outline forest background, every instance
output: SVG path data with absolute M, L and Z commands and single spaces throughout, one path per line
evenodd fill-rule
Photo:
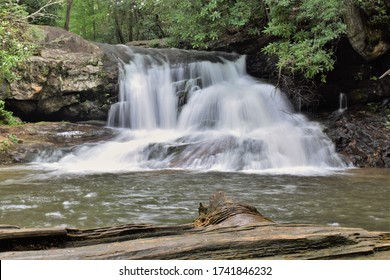
M 277 66 L 280 71 L 302 75 L 307 79 L 320 78 L 322 82 L 326 82 L 326 73 L 333 69 L 336 59 L 334 54 L 337 43 L 342 37 L 349 36 L 352 44 L 356 48 L 374 49 L 382 45 L 382 51 L 377 54 L 372 52 L 362 54 L 367 59 L 375 58 L 388 50 L 390 39 L 390 1 L 382 0 L 250 0 L 85 0 L 0 0 L 0 15 L 2 19 L 0 29 L 0 38 L 4 42 L 0 64 L 6 64 L 6 56 L 16 55 L 15 61 L 29 56 L 34 48 L 22 35 L 23 23 L 28 23 L 63 27 L 91 41 L 115 44 L 141 40 L 150 40 L 166 38 L 169 46 L 186 48 L 207 49 L 217 41 L 227 36 L 238 36 L 242 38 L 257 36 L 266 36 L 271 38 L 269 44 L 262 48 L 263 53 L 277 56 Z M 361 40 L 365 40 L 364 46 L 359 46 L 360 42 L 353 42 L 354 33 L 364 30 Z M 5 72 L 13 67 L 4 67 L 2 75 L 12 78 L 10 74 Z M 14 66 L 11 58 L 8 64 Z

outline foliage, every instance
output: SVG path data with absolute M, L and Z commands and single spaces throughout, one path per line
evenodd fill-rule
M 384 31 L 384 35 L 388 37 L 387 38 L 390 42 L 390 1 L 386 0 L 355 0 L 355 2 L 364 12 L 370 26 L 377 28 Z
M 163 33 L 159 16 L 159 11 L 157 11 L 156 0 L 73 0 L 73 3 L 70 24 L 70 31 L 80 35 L 86 39 L 100 42 L 113 43 L 124 43 L 135 40 L 147 40 L 164 37 L 160 34 Z M 63 27 L 65 20 L 65 6 L 61 12 L 61 16 L 56 24 Z
M 30 15 L 28 21 L 33 24 L 44 25 L 54 25 L 56 20 L 58 17 L 59 10 L 60 10 L 64 0 L 17 0 L 18 4 L 24 6 L 28 15 Z
M 279 70 L 286 70 L 293 73 L 303 73 L 306 78 L 313 78 L 321 74 L 322 76 L 322 81 L 325 81 L 325 73 L 333 69 L 334 61 L 332 43 L 336 41 L 340 36 L 346 32 L 346 28 L 341 19 L 343 10 L 343 1 L 337 0 L 330 0 L 326 1 L 318 0 L 283 0 L 279 1 L 275 0 L 265 0 L 269 13 L 270 20 L 264 31 L 265 34 L 275 36 L 280 39 L 272 43 L 264 48 L 264 52 L 268 54 L 276 54 L 279 60 L 278 64 Z
M 5 110 L 5 102 L 2 100 L 0 100 L 0 125 L 15 125 L 20 124 L 20 121 L 13 116 L 12 112 Z
M 183 1 L 168 0 L 164 1 L 156 1 L 160 10 L 163 11 L 162 15 L 163 21 L 168 27 L 168 33 L 175 42 L 183 41 L 187 41 L 195 48 L 207 48 L 210 41 L 218 40 L 225 34 L 233 34 L 244 30 L 244 27 L 252 33 L 259 33 L 259 29 L 261 20 L 264 16 L 264 12 L 262 2 L 257 0 L 218 0 L 204 1 L 200 0 L 188 1 Z
M 27 14 L 23 6 L 18 5 L 16 1 L 8 0 L 0 0 L 0 76 L 0 80 L 7 80 L 11 82 L 19 78 L 14 72 L 15 67 L 17 66 L 34 53 L 36 46 L 27 40 L 25 35 L 25 31 L 27 27 Z
M 264 15 L 262 2 L 257 0 L 213 0 L 209 1 L 199 0 L 184 1 L 172 0 L 73 0 L 70 30 L 90 40 L 111 43 L 123 43 L 135 40 L 148 40 L 170 36 L 173 42 L 187 41 L 194 47 L 206 47 L 209 41 L 218 39 L 226 33 L 236 33 L 245 29 L 254 34 L 260 34 L 260 20 Z M 65 21 L 65 6 L 61 12 L 61 19 L 57 21 L 57 25 L 62 26 Z
M 290 75 L 301 74 L 310 79 L 320 77 L 325 81 L 325 74 L 333 69 L 335 61 L 334 52 L 335 43 L 347 30 L 342 20 L 344 0 L 187 0 L 73 0 L 70 24 L 70 30 L 89 40 L 110 43 L 124 43 L 135 40 L 148 40 L 169 37 L 173 46 L 179 46 L 180 42 L 195 48 L 208 48 L 213 41 L 223 39 L 225 35 L 258 35 L 262 33 L 273 37 L 274 41 L 263 49 L 264 53 L 277 56 L 279 71 Z M 15 79 L 12 70 L 17 64 L 31 54 L 33 47 L 23 35 L 23 30 L 28 21 L 40 24 L 53 24 L 57 16 L 56 25 L 64 27 L 66 7 L 64 0 L 0 0 L 0 43 L 3 47 L 0 54 L 0 78 Z M 384 36 L 390 36 L 390 0 L 353 0 L 362 9 L 370 24 L 385 29 Z M 36 16 L 27 16 L 26 9 L 28 13 L 46 14 L 46 18 L 36 18 Z
M 17 138 L 19 137 L 14 134 L 10 134 L 9 133 L 8 138 L 12 143 L 17 144 L 22 142 L 21 139 Z

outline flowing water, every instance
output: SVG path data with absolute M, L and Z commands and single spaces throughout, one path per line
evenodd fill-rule
M 379 169 L 354 169 L 321 176 L 306 176 L 253 174 L 222 172 L 201 172 L 168 170 L 141 172 L 91 174 L 87 175 L 73 174 L 58 174 L 29 165 L 0 168 L 0 224 L 16 224 L 23 227 L 65 226 L 83 228 L 106 226 L 125 223 L 177 224 L 190 222 L 196 217 L 199 202 L 207 203 L 209 195 L 216 191 L 223 191 L 232 198 L 255 206 L 261 213 L 277 222 L 327 224 L 337 226 L 359 227 L 371 230 L 390 231 L 390 191 L 388 171 Z
M 295 114 L 284 94 L 273 86 L 258 81 L 245 73 L 245 56 L 226 57 L 214 55 L 208 60 L 188 62 L 177 58 L 182 51 L 173 51 L 162 54 L 156 51 L 138 53 L 133 49 L 127 48 L 130 58 L 128 63 L 122 62 L 120 69 L 119 90 L 119 101 L 111 107 L 107 125 L 123 129 L 118 137 L 109 142 L 92 147 L 83 147 L 66 156 L 53 166 L 66 172 L 118 172 L 169 169 L 179 169 L 205 171 L 225 171 L 260 172 L 272 170 L 279 173 L 300 172 L 304 173 L 345 168 L 346 164 L 342 160 L 335 152 L 334 146 L 318 124 L 307 120 L 302 114 Z M 47 158 L 40 158 L 41 162 L 51 161 Z
M 389 230 L 389 174 L 380 170 L 349 170 L 346 163 L 337 154 L 331 141 L 322 131 L 321 126 L 294 112 L 284 93 L 247 75 L 245 71 L 245 57 L 235 55 L 196 53 L 172 50 L 156 51 L 139 50 L 120 46 L 129 59 L 120 58 L 119 100 L 109 111 L 108 125 L 119 132 L 113 140 L 76 148 L 59 159 L 43 153 L 31 164 L 0 168 L 0 223 L 17 224 L 24 227 L 64 225 L 78 227 L 108 226 L 117 223 L 139 223 L 172 224 L 190 222 L 195 216 L 199 202 L 206 202 L 212 192 L 222 190 L 232 197 L 255 206 L 265 215 L 279 222 L 314 223 L 362 227 L 375 230 Z

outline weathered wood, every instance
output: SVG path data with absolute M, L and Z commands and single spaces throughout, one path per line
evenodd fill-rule
M 198 219 L 192 224 L 165 227 L 161 226 L 127 224 L 110 227 L 83 230 L 75 229 L 4 229 L 0 231 L 0 259 L 390 259 L 390 232 L 370 232 L 363 229 L 301 224 L 277 224 L 264 217 L 253 207 L 244 204 L 236 203 L 225 197 L 224 193 L 216 193 L 210 199 L 210 204 L 206 208 L 201 204 L 199 210 L 200 214 Z
M 271 220 L 265 217 L 257 211 L 258 210 L 254 207 L 246 204 L 234 202 L 231 199 L 227 198 L 223 192 L 217 192 L 210 196 L 209 205 L 205 208 L 201 202 L 199 208 L 199 216 L 194 222 L 195 227 L 215 225 L 217 224 L 221 226 L 235 226 L 248 224 L 255 223 L 273 223 Z
M 67 233 L 66 229 L 62 228 L 53 228 L 19 229 L 12 227 L 10 228 L 4 228 L 0 229 L 0 251 L 21 250 L 39 250 L 54 247 L 64 247 L 64 242 L 67 238 Z
M 69 246 L 65 248 L 34 251 L 13 251 L 0 253 L 0 259 L 254 259 L 346 259 L 363 258 L 390 258 L 390 233 L 370 232 L 361 229 L 341 228 L 326 226 L 277 224 L 268 224 L 262 225 L 255 224 L 239 227 L 226 227 L 214 226 L 184 230 L 182 234 L 135 239 L 131 240 L 78 247 Z

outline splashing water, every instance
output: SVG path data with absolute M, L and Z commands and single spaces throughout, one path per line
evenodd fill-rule
M 203 171 L 213 170 L 226 171 L 289 173 L 316 173 L 335 168 L 344 168 L 345 164 L 335 152 L 334 146 L 318 124 L 307 120 L 303 115 L 295 113 L 283 92 L 268 84 L 261 82 L 246 74 L 245 56 L 171 50 L 152 50 L 139 52 L 135 49 L 128 48 L 129 61 L 120 63 L 119 94 L 119 101 L 111 107 L 108 119 L 108 126 L 120 129 L 120 135 L 111 141 L 77 149 L 49 166 L 68 172 L 121 172 L 160 169 L 183 169 Z

